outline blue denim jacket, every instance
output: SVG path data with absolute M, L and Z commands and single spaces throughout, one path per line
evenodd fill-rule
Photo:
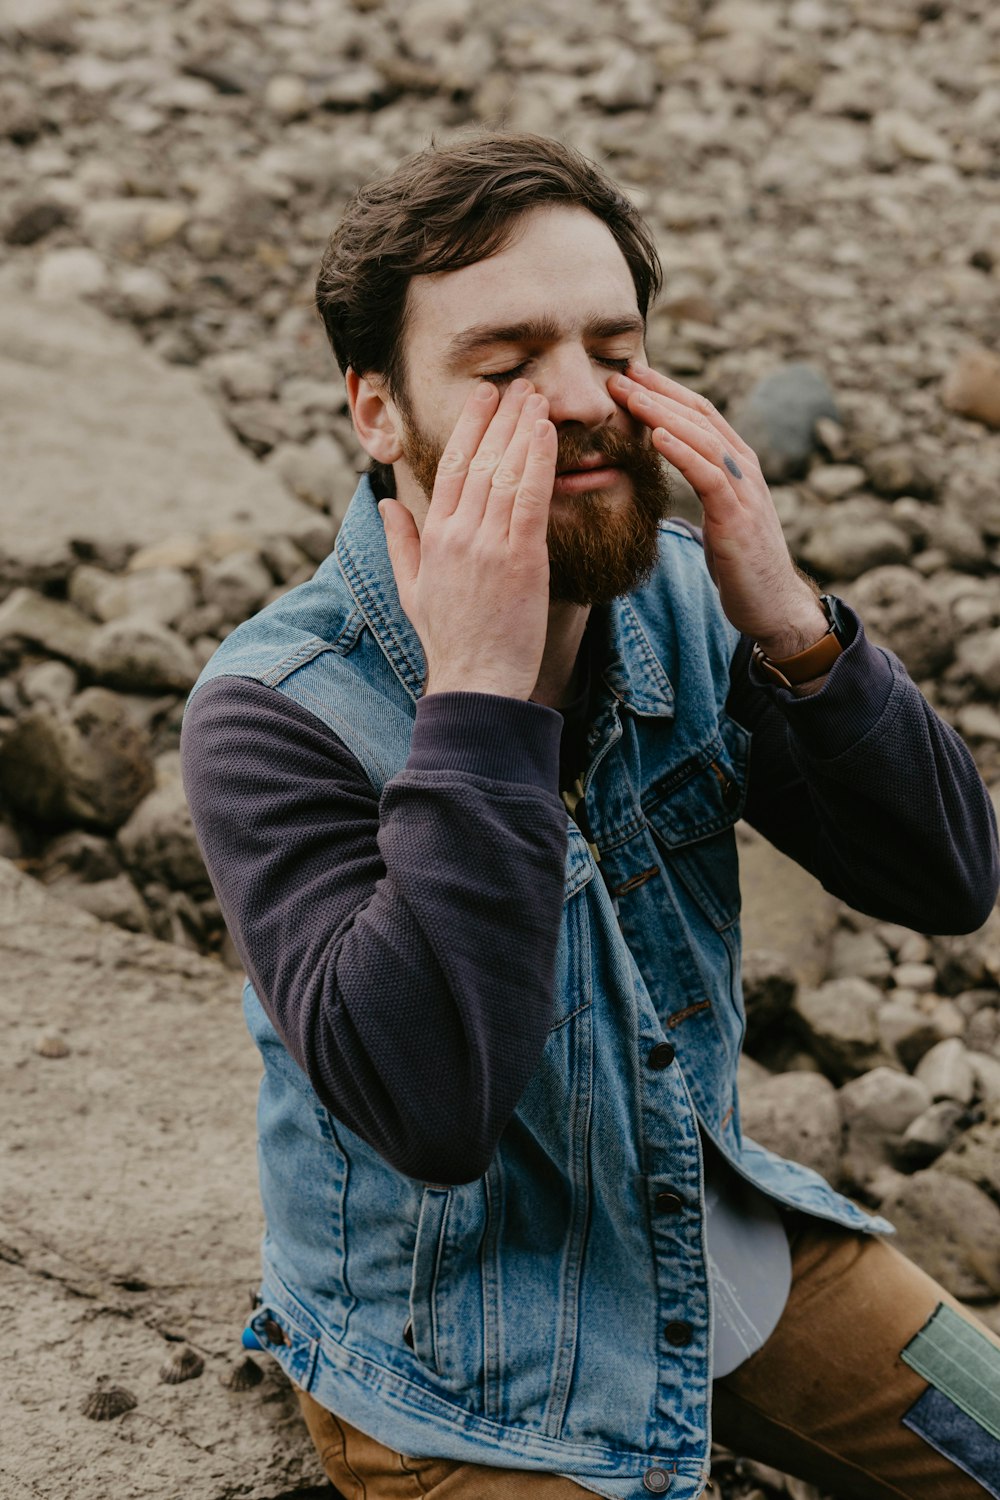
M 599 868 L 577 824 L 569 819 L 564 906 L 556 963 L 555 1019 L 539 1065 L 481 1180 L 447 1187 L 405 1178 L 324 1108 L 247 983 L 244 1014 L 265 1063 L 258 1115 L 261 1187 L 266 1220 L 262 1303 L 251 1326 L 294 1381 L 352 1424 L 404 1453 L 560 1473 L 609 1500 L 667 1492 L 676 1500 L 701 1494 L 709 1475 L 711 1309 L 706 1268 L 701 1127 L 736 1170 L 776 1201 L 863 1231 L 891 1229 L 835 1192 L 813 1171 L 781 1159 L 742 1137 L 735 1075 L 744 1028 L 740 975 L 739 881 L 734 831 L 745 797 L 749 734 L 724 712 L 737 633 L 724 617 L 699 544 L 683 526 L 661 523 L 659 567 L 650 583 L 610 607 L 611 653 L 589 739 L 585 785 Z M 379 790 L 405 765 L 425 668 L 421 645 L 400 604 L 374 494 L 363 478 L 329 557 L 311 579 L 232 632 L 195 685 L 231 673 L 285 693 L 333 729 Z M 674 1066 L 649 1066 L 649 1053 L 667 1038 L 677 1051 Z M 694 1333 L 678 1348 L 664 1332 L 681 1321 Z

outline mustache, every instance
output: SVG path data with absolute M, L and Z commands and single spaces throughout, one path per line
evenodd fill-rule
M 649 436 L 644 433 L 634 437 L 617 429 L 608 429 L 600 431 L 582 432 L 565 431 L 559 434 L 557 452 L 557 471 L 577 468 L 598 456 L 606 458 L 609 464 L 627 469 L 648 463 L 650 453 L 654 453 Z

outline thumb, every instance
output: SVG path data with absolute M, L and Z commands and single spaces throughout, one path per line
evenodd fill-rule
M 383 521 L 390 560 L 400 594 L 415 581 L 419 566 L 420 550 L 419 533 L 412 515 L 406 506 L 393 498 L 385 498 L 378 502 L 379 513 Z

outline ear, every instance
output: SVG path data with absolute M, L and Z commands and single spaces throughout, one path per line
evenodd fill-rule
M 358 375 L 350 366 L 345 376 L 350 409 L 354 427 L 362 447 L 376 462 L 390 465 L 402 458 L 401 424 L 399 414 L 380 380 Z

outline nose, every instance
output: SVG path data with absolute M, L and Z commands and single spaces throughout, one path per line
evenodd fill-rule
M 582 346 L 561 346 L 549 351 L 531 377 L 536 389 L 547 398 L 549 405 L 549 419 L 558 427 L 568 423 L 577 423 L 592 430 L 606 423 L 619 409 L 606 386 L 612 370 L 595 362 L 592 355 Z

